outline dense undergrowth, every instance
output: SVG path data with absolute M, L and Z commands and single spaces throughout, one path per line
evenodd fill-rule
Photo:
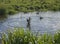
M 47 34 L 42 34 L 44 35 L 38 34 L 37 36 L 31 32 L 27 30 L 25 31 L 21 28 L 17 28 L 16 30 L 15 28 L 13 32 L 10 31 L 9 30 L 7 34 L 3 34 L 2 37 L 2 44 L 60 44 L 60 33 L 59 32 L 55 34 L 54 35 L 54 36 Z

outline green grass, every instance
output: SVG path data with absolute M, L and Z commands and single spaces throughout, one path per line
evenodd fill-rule
M 23 12 L 27 11 L 25 12 L 38 11 L 60 11 L 60 0 L 0 0 L 0 7 L 5 7 L 9 14 L 10 9 L 11 10 L 19 12 Z
M 37 12 L 42 11 L 60 11 L 60 0 L 0 0 L 0 10 L 1 8 L 5 8 L 5 9 L 7 13 L 6 14 L 11 15 L 12 15 L 19 12 L 30 12 L 39 11 Z M 1 15 L 1 17 L 2 17 L 2 16 Z M 4 14 L 4 15 L 5 15 L 5 14 Z
M 22 28 L 17 28 L 16 30 L 15 28 L 13 32 L 9 31 L 8 30 L 7 34 L 3 34 L 2 37 L 2 44 L 60 44 L 60 33 L 59 32 L 55 34 L 54 35 L 54 36 L 47 34 L 42 34 L 44 35 L 38 34 L 37 36 L 28 30 L 23 31 L 25 30 Z

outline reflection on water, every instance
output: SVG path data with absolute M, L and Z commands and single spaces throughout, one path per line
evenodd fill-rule
M 15 15 L 9 16 L 8 17 L 5 21 L 0 21 L 0 32 L 3 32 L 7 30 L 7 29 L 11 29 L 12 28 L 13 29 L 15 27 L 22 27 L 26 29 L 28 27 L 30 27 L 31 31 L 36 32 L 45 33 L 43 32 L 52 33 L 56 32 L 57 29 L 60 29 L 60 12 L 41 12 L 38 14 L 35 13 L 37 12 L 32 12 L 34 13 L 29 13 L 23 14 L 25 13 L 19 13 Z M 30 16 L 30 20 L 29 18 Z M 28 18 L 28 22 L 27 20 Z

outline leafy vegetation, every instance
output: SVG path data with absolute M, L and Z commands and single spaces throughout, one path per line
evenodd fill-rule
M 2 44 L 60 44 L 60 33 L 59 32 L 54 35 L 54 36 L 47 34 L 42 34 L 44 35 L 38 34 L 37 36 L 31 32 L 27 30 L 25 32 L 24 29 L 20 28 L 17 28 L 16 30 L 15 28 L 13 32 L 9 31 L 8 32 L 7 34 L 3 34 L 2 37 Z

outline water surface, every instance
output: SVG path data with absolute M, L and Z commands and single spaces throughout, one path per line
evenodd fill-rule
M 19 13 L 15 15 L 8 16 L 8 18 L 3 21 L 0 21 L 0 32 L 4 32 L 8 29 L 13 29 L 15 26 L 15 28 L 22 27 L 25 29 L 27 28 L 27 19 L 30 17 L 31 18 L 30 23 L 31 31 L 35 32 L 36 34 L 36 32 L 45 33 L 45 32 L 50 33 L 54 33 L 58 30 L 60 29 L 60 12 L 39 12 L 39 14 L 36 14 L 36 12 L 32 12 L 34 13 L 29 13 L 23 14 L 25 13 Z M 40 17 L 43 17 L 43 19 L 40 19 Z

